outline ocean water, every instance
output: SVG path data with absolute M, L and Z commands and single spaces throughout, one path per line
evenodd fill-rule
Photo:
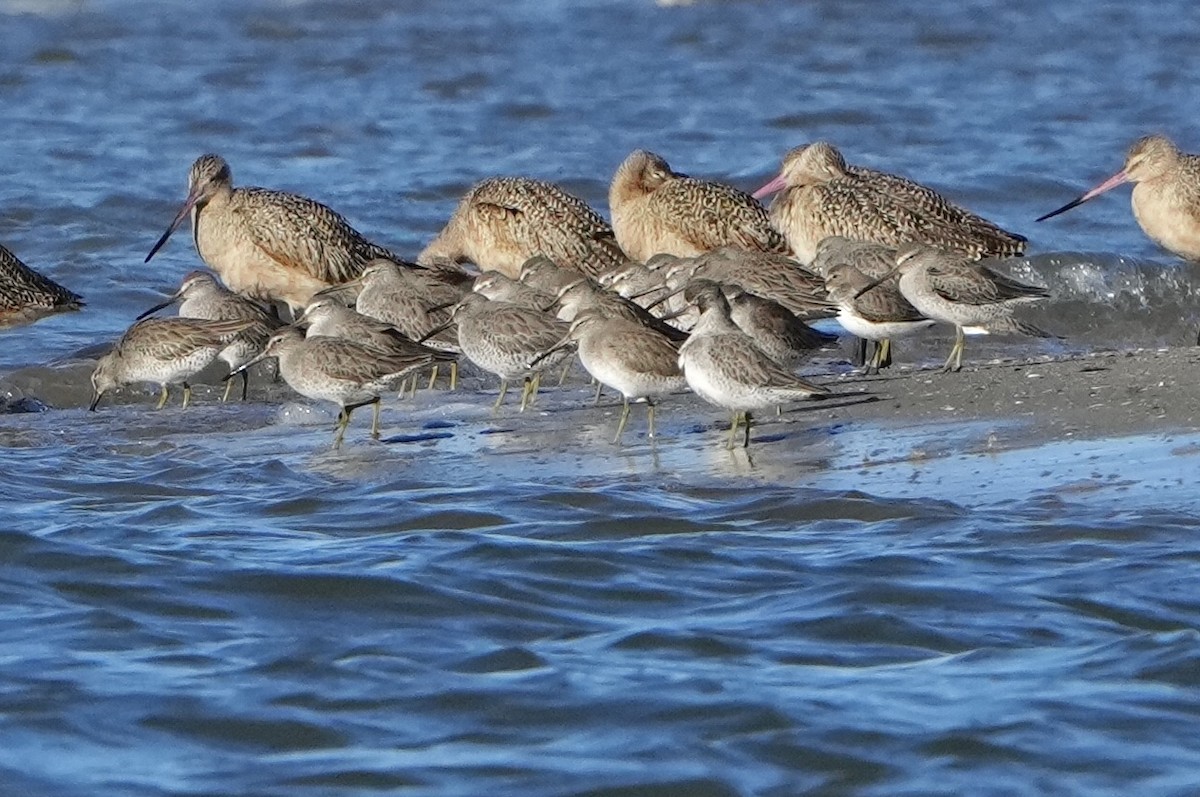
M 1200 18 L 1189 3 L 931 2 L 920 7 L 849 0 L 706 2 L 668 6 L 644 0 L 213 2 L 204 4 L 0 0 L 1 244 L 87 298 L 87 310 L 0 333 L 0 389 L 47 411 L 0 416 L 0 552 L 0 793 L 18 795 L 797 795 L 1186 795 L 1200 793 L 1200 655 L 1195 431 L 1008 447 L 1006 425 L 837 425 L 800 411 L 762 425 L 750 453 L 722 449 L 722 414 L 683 398 L 660 413 L 662 440 L 648 441 L 636 412 L 624 447 L 611 445 L 615 406 L 590 407 L 582 380 L 542 397 L 535 413 L 489 415 L 490 385 L 387 405 L 384 440 L 370 442 L 358 417 L 341 452 L 329 451 L 332 413 L 261 382 L 250 404 L 222 407 L 203 389 L 195 408 L 152 412 L 149 391 L 130 390 L 89 415 L 86 348 L 112 338 L 200 263 L 184 233 L 147 265 L 141 261 L 184 197 L 189 163 L 206 150 L 226 156 L 238 182 L 299 191 L 331 204 L 372 237 L 412 255 L 438 229 L 465 188 L 485 176 L 520 173 L 555 180 L 603 210 L 610 172 L 636 146 L 657 150 L 677 169 L 753 189 L 770 177 L 787 148 L 821 137 L 840 146 L 850 161 L 914 176 L 1033 241 L 1013 273 L 1052 286 L 1056 298 L 1029 317 L 1065 336 L 1063 341 L 971 341 L 967 358 L 1195 343 L 1200 274 L 1143 238 L 1121 190 L 1042 225 L 1032 221 L 1117 170 L 1132 139 L 1156 130 L 1198 149 L 1193 108 Z M 945 337 L 904 351 L 936 360 Z

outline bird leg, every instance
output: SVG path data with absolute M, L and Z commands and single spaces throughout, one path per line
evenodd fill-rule
M 439 368 L 437 364 L 432 365 L 430 380 L 428 385 L 428 389 L 431 390 L 434 388 L 439 372 Z
M 168 399 L 168 386 L 164 383 L 161 388 L 160 398 L 156 406 L 156 410 L 161 410 L 165 405 Z
M 593 380 L 596 386 L 596 389 L 594 397 L 593 406 L 597 406 L 599 404 L 603 387 L 603 384 L 597 380 Z
M 648 438 L 655 438 L 655 425 L 654 421 L 655 417 L 655 404 L 651 399 L 647 398 L 648 414 Z
M 941 370 L 944 374 L 952 371 L 956 372 L 961 370 L 962 353 L 965 346 L 965 336 L 962 326 L 955 325 L 956 333 L 955 341 L 950 354 Z
M 233 379 L 226 379 L 226 385 L 221 401 L 225 404 L 228 400 L 229 395 L 232 389 L 233 383 Z M 243 373 L 243 379 L 244 377 L 244 371 Z
M 752 418 L 751 411 L 745 411 L 743 415 L 745 427 L 745 434 L 743 444 L 743 448 L 748 448 L 750 441 Z
M 492 408 L 493 415 L 498 412 L 502 404 L 508 388 L 508 380 L 502 378 L 498 397 Z
M 344 406 L 339 412 L 337 424 L 335 428 L 335 435 L 333 443 L 333 447 L 335 450 L 341 447 L 345 431 L 350 419 L 350 410 Z
M 241 375 L 242 381 L 242 386 L 241 401 L 246 401 L 248 396 L 248 372 L 243 371 Z
M 526 376 L 524 382 L 521 403 L 519 411 L 524 412 L 531 401 L 533 400 L 537 393 L 540 379 L 540 374 L 536 375 Z
M 735 411 L 732 416 L 729 437 L 727 441 L 727 448 L 732 450 L 735 436 L 743 415 L 740 411 Z
M 190 384 L 186 381 L 182 382 L 183 390 L 183 401 L 181 409 L 186 409 L 190 403 L 191 393 L 191 389 Z
M 452 360 L 450 368 L 450 390 L 453 391 L 457 389 L 458 373 L 458 360 Z
M 885 339 L 877 343 L 877 348 L 876 369 L 889 368 L 892 364 L 892 348 L 890 339 Z
M 374 439 L 380 439 L 380 425 L 381 403 L 380 399 L 376 398 L 372 403 L 373 407 L 373 417 L 371 431 L 371 437 Z
M 627 397 L 623 396 L 623 405 L 617 429 L 616 435 L 614 439 L 614 444 L 619 444 L 630 413 L 630 403 Z
M 864 338 L 855 338 L 854 350 L 852 357 L 852 364 L 856 367 L 861 367 L 867 363 L 867 351 L 868 341 Z
M 560 389 L 564 385 L 573 364 L 573 358 L 568 358 L 565 363 L 559 379 L 557 385 Z

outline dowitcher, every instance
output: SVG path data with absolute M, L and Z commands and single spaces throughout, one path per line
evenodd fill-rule
M 1039 222 L 1065 212 L 1126 182 L 1134 183 L 1131 200 L 1134 216 L 1146 235 L 1163 248 L 1187 260 L 1200 262 L 1200 156 L 1183 153 L 1167 137 L 1155 135 L 1141 138 L 1131 146 L 1122 169 L 1099 185 L 1060 208 L 1037 219 Z
M 803 320 L 814 320 L 834 316 L 835 310 L 827 299 L 823 279 L 791 258 L 779 254 L 745 251 L 727 247 L 719 249 L 696 258 L 689 276 L 695 279 L 707 279 L 725 285 L 736 285 L 755 295 L 778 303 Z
M 544 311 L 555 303 L 555 295 L 519 280 L 515 280 L 498 271 L 488 271 L 478 276 L 475 280 L 472 290 L 483 295 L 492 301 L 502 301 Z M 573 275 L 572 281 L 581 278 L 577 272 L 567 272 Z
M 770 206 L 770 218 L 786 237 L 797 259 L 808 265 L 815 257 L 817 244 L 827 236 L 836 235 L 895 246 L 918 241 L 977 259 L 981 257 L 1020 255 L 1028 241 L 948 201 L 934 190 L 907 179 L 879 171 L 848 165 L 839 151 L 827 142 L 817 142 L 790 150 L 784 157 L 780 174 L 753 194 L 758 199 L 777 193 Z
M 816 350 L 836 340 L 837 336 L 821 332 L 810 327 L 784 306 L 771 300 L 759 296 L 736 286 L 721 286 L 730 307 L 730 317 L 737 327 L 753 339 L 754 343 L 773 360 L 788 370 L 793 370 L 809 359 Z
M 559 307 L 559 317 L 569 322 L 584 310 L 594 310 L 604 316 L 612 318 L 622 318 L 651 328 L 673 341 L 681 342 L 687 338 L 687 333 L 674 327 L 631 300 L 625 298 L 614 292 L 602 289 L 595 281 L 583 277 L 560 290 L 555 298 Z
M 876 343 L 872 358 L 864 363 L 867 374 L 875 374 L 884 366 L 889 355 L 890 340 L 906 336 L 933 325 L 935 321 L 924 316 L 903 296 L 894 277 L 879 284 L 871 290 L 859 295 L 872 281 L 873 277 L 846 262 L 831 267 L 825 275 L 830 298 L 839 306 L 838 322 L 851 334 Z M 895 262 L 894 253 L 890 261 Z
M 499 410 L 511 380 L 520 378 L 524 381 L 520 411 L 524 411 L 537 392 L 540 373 L 561 363 L 569 357 L 569 352 L 559 350 L 553 357 L 537 358 L 560 343 L 569 329 L 569 325 L 544 312 L 504 302 L 492 302 L 480 294 L 470 293 L 461 299 L 452 309 L 452 321 L 445 326 L 456 325 L 458 341 L 463 354 L 482 369 L 498 376 L 501 380 L 499 395 L 493 407 L 494 412 Z
M 608 223 L 585 202 L 549 182 L 525 178 L 501 177 L 484 180 L 472 187 L 459 203 L 446 225 L 417 258 L 422 265 L 441 259 L 473 263 L 483 270 L 495 270 L 516 279 L 523 264 L 531 257 L 544 255 L 563 268 L 594 276 L 622 264 L 626 260 Z
M 178 316 L 211 320 L 243 320 L 253 322 L 217 355 L 228 365 L 231 372 L 238 369 L 260 352 L 273 332 L 283 324 L 278 318 L 259 304 L 233 292 L 224 286 L 210 273 L 203 271 L 193 271 L 184 278 L 177 291 L 165 301 L 137 316 L 139 320 L 155 313 L 174 303 L 179 302 Z M 244 402 L 248 394 L 248 371 L 241 370 L 242 391 L 241 398 Z M 233 380 L 227 380 L 222 402 L 227 401 L 233 384 Z
M 373 405 L 371 436 L 379 438 L 380 404 L 381 395 L 392 390 L 412 372 L 432 365 L 433 355 L 427 352 L 408 355 L 382 349 L 337 337 L 316 336 L 306 339 L 302 331 L 293 325 L 276 331 L 258 357 L 242 366 L 246 368 L 261 360 L 273 357 L 278 359 L 280 374 L 293 390 L 310 399 L 333 402 L 340 407 L 333 445 L 335 449 L 340 447 L 353 410 L 363 406 Z
M 1053 337 L 1048 333 L 1011 317 L 1016 305 L 1049 297 L 1047 288 L 1021 283 L 991 269 L 982 263 L 969 261 L 958 254 L 919 244 L 909 244 L 899 248 L 895 269 L 857 291 L 860 299 L 897 272 L 900 276 L 898 286 L 901 293 L 923 316 L 955 326 L 955 342 L 942 372 L 960 371 L 965 344 L 964 327 L 977 327 L 990 332 L 1022 334 L 1041 337 Z
M 622 318 L 610 318 L 593 308 L 578 313 L 571 325 L 567 338 L 560 346 L 575 342 L 580 361 L 589 374 L 601 384 L 622 394 L 623 404 L 614 443 L 619 443 L 628 420 L 632 402 L 646 402 L 648 409 L 648 437 L 655 437 L 654 417 L 656 400 L 668 394 L 684 389 L 687 385 L 678 364 L 679 354 L 678 345 L 660 333 L 639 323 Z
M 423 340 L 434 328 L 444 325 L 450 318 L 449 308 L 464 296 L 465 288 L 440 278 L 435 273 L 407 268 L 387 259 L 378 259 L 367 264 L 360 279 L 361 289 L 354 308 L 361 314 L 373 317 L 394 327 L 413 340 Z M 453 333 L 430 336 L 427 341 L 429 346 L 445 350 L 458 351 Z
M 54 312 L 80 309 L 84 304 L 82 297 L 70 291 L 48 278 L 28 267 L 7 248 L 0 246 L 0 328 L 27 323 Z
M 150 382 L 161 386 L 161 394 L 156 409 L 161 409 L 169 399 L 168 384 L 182 383 L 183 389 L 183 409 L 190 403 L 191 388 L 187 380 L 212 363 L 225 348 L 255 322 L 242 319 L 217 321 L 201 319 L 173 317 L 169 318 L 148 318 L 138 321 L 125 332 L 110 351 L 99 359 L 91 377 L 94 394 L 89 410 L 94 411 L 105 393 L 121 385 L 139 382 Z
M 661 252 L 689 258 L 726 245 L 752 250 L 785 253 L 789 250 L 785 239 L 772 225 L 764 208 L 748 194 L 721 183 L 696 179 L 674 172 L 662 157 L 644 150 L 635 150 L 617 169 L 610 186 L 609 203 L 617 241 L 631 258 L 644 261 Z
M 146 257 L 147 263 L 190 214 L 196 248 L 200 256 L 232 291 L 257 299 L 286 302 L 295 312 L 304 307 L 318 290 L 356 278 L 366 263 L 377 257 L 395 257 L 387 250 L 367 240 L 340 215 L 319 202 L 297 194 L 252 187 L 234 188 L 229 165 L 222 157 L 210 153 L 197 158 L 189 172 L 189 192 L 176 217 Z
M 518 274 L 518 278 L 522 283 L 552 295 L 565 286 L 574 282 L 579 278 L 580 272 L 575 270 L 562 268 L 545 256 L 535 256 L 523 263 Z
M 752 411 L 829 393 L 828 389 L 799 378 L 776 363 L 754 344 L 753 340 L 738 328 L 730 318 L 730 308 L 720 288 L 716 284 L 700 285 L 695 292 L 695 300 L 701 310 L 700 318 L 689 339 L 680 349 L 679 365 L 690 388 L 707 402 L 731 411 L 732 417 L 728 446 L 732 449 L 738 426 L 745 421 L 744 447 L 749 445 Z

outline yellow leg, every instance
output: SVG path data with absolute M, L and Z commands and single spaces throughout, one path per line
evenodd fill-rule
M 656 434 L 655 427 L 655 404 L 651 401 L 647 399 L 648 413 L 648 438 L 654 438 Z
M 729 437 L 727 441 L 727 448 L 732 450 L 736 433 L 742 418 L 742 413 L 735 411 L 732 417 Z
M 623 405 L 617 429 L 616 435 L 614 439 L 614 444 L 619 444 L 630 414 L 631 409 L 629 399 L 623 396 Z
M 451 364 L 450 381 L 450 390 L 453 391 L 457 389 L 458 375 L 458 361 L 454 360 Z
M 223 404 L 226 403 L 230 394 L 233 384 L 233 379 L 226 379 L 226 386 L 221 400 Z
M 557 384 L 558 387 L 562 387 L 565 382 L 573 364 L 573 358 L 569 357 L 566 361 Z
M 438 375 L 439 369 L 438 365 L 434 364 L 432 368 L 428 388 L 430 391 L 434 388 Z
M 168 399 L 169 394 L 167 385 L 163 384 L 161 388 L 160 398 L 156 406 L 156 410 L 161 410 L 165 405 Z
M 596 385 L 596 389 L 594 397 L 593 406 L 598 405 L 600 400 L 603 387 L 603 384 L 597 380 L 593 380 Z
M 961 327 L 956 326 L 956 333 L 955 342 L 942 370 L 943 373 L 961 370 L 962 353 L 965 346 L 965 335 Z
M 524 381 L 523 390 L 519 412 L 524 412 L 536 394 L 538 387 L 538 376 L 526 377 Z
M 186 409 L 190 403 L 191 393 L 191 388 L 188 382 L 184 381 L 183 383 L 183 401 L 181 409 Z
M 493 406 L 492 410 L 494 414 L 498 412 L 502 404 L 508 389 L 508 379 L 502 379 L 499 394 L 496 401 Z
M 333 448 L 337 449 L 341 447 L 343 440 L 345 431 L 350 419 L 351 409 L 343 408 L 339 414 L 338 419 L 338 423 L 336 427 L 335 437 L 333 443 Z

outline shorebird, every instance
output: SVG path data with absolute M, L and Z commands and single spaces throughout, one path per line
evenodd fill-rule
M 139 321 L 175 303 L 179 303 L 178 313 L 180 317 L 214 320 L 240 320 L 252 322 L 230 344 L 220 351 L 217 357 L 228 365 L 231 372 L 259 354 L 271 334 L 283 324 L 277 317 L 257 303 L 233 292 L 224 286 L 210 273 L 203 271 L 193 271 L 184 278 L 177 291 L 166 300 L 139 315 Z M 242 385 L 241 400 L 246 401 L 248 393 L 248 371 L 241 370 Z M 222 402 L 227 402 L 233 384 L 233 380 L 227 380 Z
M 559 308 L 558 317 L 569 322 L 584 310 L 594 310 L 605 317 L 625 319 L 653 329 L 674 342 L 681 342 L 687 338 L 687 333 L 674 327 L 631 300 L 611 291 L 604 290 L 594 281 L 585 277 L 559 290 L 555 298 Z
M 334 402 L 340 407 L 333 445 L 335 449 L 340 447 L 352 413 L 357 408 L 368 405 L 373 406 L 372 437 L 379 438 L 380 396 L 393 389 L 413 371 L 429 366 L 434 360 L 428 352 L 409 355 L 384 350 L 341 338 L 320 336 L 305 338 L 303 332 L 292 325 L 276 331 L 258 357 L 243 365 L 242 370 L 266 358 L 278 358 L 280 374 L 292 389 L 310 399 Z
M 1165 136 L 1153 135 L 1138 139 L 1129 149 L 1123 168 L 1111 177 L 1062 207 L 1037 219 L 1040 222 L 1065 212 L 1126 182 L 1134 183 L 1131 200 L 1134 216 L 1146 235 L 1163 248 L 1189 261 L 1200 261 L 1200 156 L 1183 153 Z
M 895 268 L 888 274 L 874 280 L 857 292 L 856 298 L 861 298 L 895 274 L 900 274 L 898 286 L 901 293 L 923 316 L 955 326 L 956 336 L 954 346 L 941 371 L 960 371 L 965 344 L 964 327 L 977 327 L 987 332 L 1014 333 L 1042 337 L 1053 337 L 1033 325 L 1013 319 L 1012 314 L 1016 305 L 1046 298 L 1050 295 L 1047 289 L 1018 282 L 990 269 L 981 263 L 968 261 L 960 255 L 920 244 L 909 244 L 899 248 Z
M 694 279 L 706 279 L 725 285 L 736 285 L 755 295 L 779 303 L 804 321 L 832 317 L 836 311 L 826 297 L 823 279 L 791 258 L 775 253 L 752 252 L 725 247 L 694 259 L 690 277 Z
M 810 327 L 784 306 L 771 300 L 762 298 L 735 285 L 731 286 L 721 286 L 730 307 L 730 317 L 737 327 L 750 337 L 759 348 L 778 364 L 789 370 L 793 370 L 811 357 L 814 351 L 837 339 L 837 336 L 821 332 Z M 695 282 L 688 287 L 694 290 Z
M 785 239 L 772 225 L 763 207 L 747 194 L 724 184 L 696 179 L 674 172 L 662 157 L 644 150 L 635 150 L 617 169 L 610 185 L 609 204 L 617 241 L 631 258 L 643 261 L 661 253 L 689 258 L 726 245 L 757 251 L 785 253 L 789 250 Z
M 81 297 L 28 267 L 7 248 L 0 246 L 0 328 L 27 323 L 54 312 L 79 309 L 85 304 Z
M 521 265 L 518 277 L 519 281 L 541 291 L 552 294 L 579 279 L 580 272 L 560 267 L 547 257 L 543 256 L 534 256 Z
M 161 409 L 168 399 L 168 384 L 181 383 L 183 387 L 183 409 L 190 403 L 191 389 L 187 380 L 214 361 L 225 348 L 255 322 L 246 320 L 210 320 L 174 317 L 170 318 L 148 318 L 138 321 L 125 332 L 110 351 L 99 359 L 91 377 L 94 394 L 88 410 L 95 411 L 105 393 L 118 386 L 138 382 L 149 382 L 161 385 L 161 394 L 156 409 Z
M 498 271 L 488 271 L 478 276 L 475 280 L 472 290 L 483 295 L 492 301 L 502 301 L 544 311 L 555 303 L 555 295 L 521 281 L 510 278 Z M 566 272 L 572 275 L 572 283 L 581 276 L 576 272 Z
M 700 286 L 695 292 L 695 300 L 701 311 L 701 316 L 689 338 L 680 349 L 679 364 L 689 387 L 707 402 L 732 411 L 732 421 L 727 446 L 732 449 L 738 426 L 745 421 L 744 447 L 749 445 L 752 411 L 829 393 L 828 389 L 801 379 L 778 365 L 756 346 L 752 340 L 734 324 L 730 317 L 730 308 L 720 288 L 714 284 Z
M 780 174 L 753 193 L 758 200 L 779 192 L 770 204 L 770 218 L 787 239 L 798 260 L 808 265 L 814 259 L 818 242 L 830 235 L 838 235 L 895 246 L 918 241 L 977 259 L 988 256 L 1005 256 L 1022 254 L 1028 239 L 1005 230 L 947 200 L 935 191 L 903 177 L 847 164 L 840 152 L 827 142 L 817 142 L 790 150 L 784 157 Z
M 474 263 L 482 270 L 495 270 L 515 279 L 524 263 L 531 257 L 544 255 L 563 268 L 594 276 L 622 264 L 626 259 L 608 223 L 582 200 L 545 181 L 512 177 L 486 179 L 472 187 L 459 203 L 446 225 L 418 256 L 418 263 L 426 265 L 439 260 Z
M 476 293 L 469 293 L 453 307 L 451 320 L 444 327 L 457 326 L 457 338 L 463 354 L 482 369 L 501 377 L 501 387 L 492 412 L 498 411 L 505 397 L 510 381 L 521 377 L 524 381 L 520 411 L 524 411 L 537 391 L 537 381 L 541 372 L 562 363 L 570 354 L 562 350 L 551 357 L 543 358 L 533 365 L 534 360 L 560 343 L 569 329 L 569 325 L 544 312 L 504 302 L 493 302 Z M 440 331 L 441 326 L 429 334 Z
M 864 363 L 866 373 L 875 374 L 884 366 L 889 355 L 889 340 L 906 336 L 933 325 L 935 321 L 922 315 L 902 294 L 895 279 L 888 279 L 870 290 L 859 295 L 872 281 L 873 277 L 846 262 L 830 268 L 825 277 L 830 298 L 839 306 L 838 322 L 851 334 L 876 343 L 872 358 Z M 896 262 L 893 254 L 890 262 Z
M 575 343 L 581 363 L 591 376 L 601 384 L 622 394 L 623 405 L 614 443 L 619 443 L 627 423 L 632 402 L 646 402 L 648 409 L 648 437 L 655 437 L 654 417 L 656 400 L 670 393 L 683 390 L 687 385 L 678 364 L 679 356 L 678 345 L 660 333 L 637 322 L 621 318 L 607 317 L 594 308 L 580 311 L 572 322 L 566 338 L 547 354 Z
M 294 312 L 304 307 L 318 290 L 356 278 L 366 263 L 376 257 L 395 257 L 386 249 L 368 241 L 341 216 L 323 204 L 301 195 L 252 187 L 234 188 L 229 164 L 217 154 L 199 156 L 189 171 L 189 192 L 179 212 L 144 260 L 149 261 L 190 214 L 195 244 L 200 256 L 234 292 L 257 299 L 286 302 Z
M 439 278 L 435 273 L 406 268 L 388 259 L 377 259 L 368 263 L 359 279 L 361 289 L 354 307 L 361 314 L 373 317 L 394 327 L 413 340 L 424 340 L 434 328 L 446 324 L 450 317 L 449 308 L 463 297 L 466 289 Z M 429 336 L 427 344 L 434 348 L 458 351 L 453 334 Z

